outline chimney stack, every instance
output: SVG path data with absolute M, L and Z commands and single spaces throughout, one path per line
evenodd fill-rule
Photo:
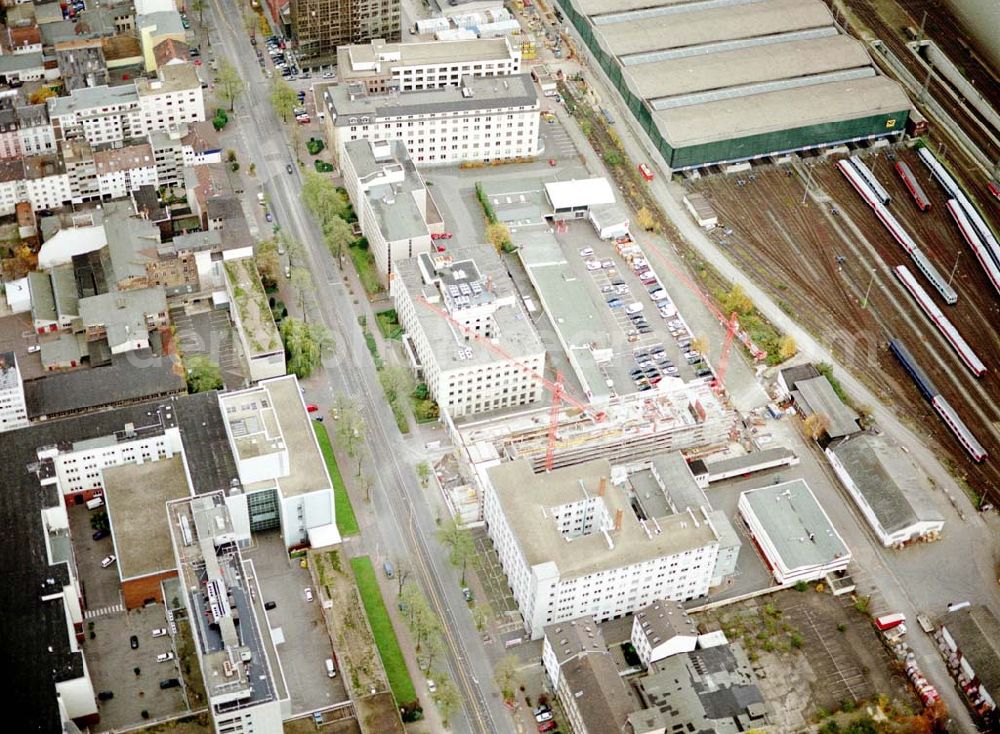
M 600 479 L 598 496 L 604 497 L 606 489 L 607 478 L 603 475 Z
M 620 531 L 623 519 L 624 512 L 622 509 L 618 509 L 616 512 L 614 528 L 615 532 Z

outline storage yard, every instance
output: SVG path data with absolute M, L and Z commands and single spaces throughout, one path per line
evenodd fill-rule
M 1000 499 L 1000 436 L 996 406 L 1000 403 L 1000 338 L 993 327 L 999 310 L 998 296 L 978 260 L 963 239 L 947 207 L 947 197 L 913 149 L 866 151 L 860 155 L 890 196 L 888 208 L 945 279 L 950 279 L 959 300 L 948 307 L 922 274 L 915 275 L 988 370 L 977 380 L 939 330 L 925 316 L 891 269 L 903 265 L 917 272 L 912 260 L 832 161 L 811 159 L 799 176 L 786 167 L 761 167 L 750 175 L 705 177 L 691 182 L 691 188 L 704 193 L 720 217 L 720 226 L 712 234 L 731 258 L 774 296 L 779 303 L 831 347 L 836 357 L 869 383 L 886 403 L 896 403 L 901 417 L 932 436 L 974 492 Z M 899 338 L 992 458 L 978 465 L 972 461 L 888 349 L 889 338 Z M 890 155 L 906 163 L 931 204 L 929 210 L 920 212 L 910 191 L 895 170 Z M 998 216 L 995 208 L 984 212 L 996 231 Z M 804 196 L 807 179 L 812 181 L 815 196 Z

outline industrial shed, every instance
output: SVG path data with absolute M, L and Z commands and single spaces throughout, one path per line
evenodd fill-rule
M 560 6 L 644 130 L 673 170 L 744 160 L 875 137 L 903 134 L 911 105 L 899 84 L 878 74 L 862 43 L 839 33 L 828 8 L 821 0 L 722 0 L 710 3 L 680 0 L 559 0 Z
M 927 479 L 898 447 L 890 443 L 885 437 L 867 433 L 861 433 L 829 445 L 826 450 L 831 466 L 884 546 L 896 546 L 922 538 L 934 538 L 942 531 L 944 519 L 932 505 L 929 497 L 931 490 Z

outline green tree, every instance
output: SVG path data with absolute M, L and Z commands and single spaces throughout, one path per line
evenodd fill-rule
M 429 479 L 431 475 L 431 467 L 427 461 L 421 461 L 416 466 L 416 473 L 422 486 L 426 488 L 428 485 Z
M 261 241 L 257 246 L 257 251 L 255 255 L 255 260 L 257 267 L 262 279 L 271 281 L 271 283 L 277 282 L 280 272 L 280 260 L 277 249 L 276 243 L 272 240 Z
M 224 383 L 220 366 L 203 355 L 194 355 L 186 359 L 187 375 L 187 388 L 190 393 L 205 392 L 222 388 Z
M 337 422 L 336 436 L 344 451 L 352 458 L 358 458 L 357 476 L 361 475 L 362 448 L 366 437 L 366 422 L 357 404 L 353 399 L 340 394 L 335 400 L 334 407 L 334 412 Z
M 295 294 L 303 320 L 307 320 L 307 304 L 314 291 L 314 286 L 311 274 L 308 270 L 303 267 L 292 267 L 290 280 L 292 289 Z
M 470 532 L 464 525 L 461 519 L 452 517 L 447 520 L 437 529 L 436 534 L 439 541 L 449 548 L 449 561 L 457 568 L 462 568 L 461 582 L 464 587 L 466 580 L 466 573 L 468 562 L 475 554 L 475 545 Z
M 507 655 L 497 665 L 495 671 L 495 680 L 500 690 L 505 701 L 513 701 L 515 693 L 516 683 L 518 676 L 518 659 L 512 655 Z
M 331 255 L 339 261 L 344 249 L 352 244 L 356 238 L 351 225 L 338 215 L 332 218 L 323 226 L 324 236 L 324 241 Z
M 293 318 L 285 318 L 280 325 L 281 335 L 285 345 L 288 371 L 303 379 L 309 376 L 320 365 L 322 358 L 333 346 L 332 337 L 324 326 L 318 323 L 309 323 Z
M 283 80 L 277 77 L 272 80 L 270 97 L 272 106 L 276 114 L 281 118 L 283 122 L 287 122 L 289 117 L 297 103 L 297 95 L 293 87 Z
M 230 112 L 234 111 L 236 101 L 245 90 L 245 85 L 244 81 L 233 64 L 222 58 L 216 80 L 218 98 L 224 103 L 228 103 Z
M 205 6 L 205 0 L 187 0 L 188 9 L 193 12 L 197 12 L 199 15 L 199 25 L 203 26 L 203 13 Z
M 490 607 L 484 603 L 476 603 L 471 609 L 473 620 L 476 627 L 477 631 L 482 632 L 486 629 L 491 613 Z
M 451 679 L 445 676 L 441 676 L 437 683 L 437 690 L 433 697 L 441 716 L 443 725 L 447 727 L 451 716 L 458 710 L 461 704 L 461 699 L 457 689 Z
M 396 403 L 400 398 L 404 398 L 410 394 L 414 388 L 413 378 L 408 369 L 400 365 L 388 364 L 379 372 L 379 379 L 389 403 Z

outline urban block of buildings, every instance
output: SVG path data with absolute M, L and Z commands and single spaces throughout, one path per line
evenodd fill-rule
M 340 542 L 335 523 L 332 487 L 295 376 L 286 376 L 243 391 L 186 395 L 43 422 L 19 430 L 0 433 L 0 449 L 10 470 L 11 501 L 2 505 L 2 521 L 20 530 L 7 534 L 4 571 L 13 582 L 8 601 L 15 612 L 1 617 L 10 674 L 25 683 L 21 699 L 39 730 L 56 731 L 71 720 L 80 726 L 97 723 L 98 709 L 87 663 L 80 646 L 84 636 L 83 594 L 71 537 L 68 508 L 102 496 L 106 503 L 117 562 L 112 570 L 118 574 L 125 606 L 130 609 L 163 599 L 163 583 L 181 577 L 190 619 L 200 626 L 195 635 L 216 732 L 226 732 L 234 723 L 254 721 L 259 731 L 272 730 L 285 715 L 288 695 L 265 628 L 259 623 L 261 595 L 246 588 L 252 575 L 245 570 L 237 550 L 262 530 L 277 529 L 290 547 L 309 541 L 317 547 Z
M 543 387 L 538 377 L 544 373 L 545 348 L 523 306 L 505 267 L 493 248 L 488 245 L 449 246 L 447 253 L 426 253 L 398 264 L 390 286 L 399 319 L 405 331 L 404 348 L 417 377 L 425 383 L 441 410 L 454 417 L 530 404 L 543 398 Z
M 534 640 L 542 637 L 545 626 L 588 615 L 598 622 L 636 612 L 658 599 L 686 601 L 707 595 L 719 560 L 720 536 L 705 509 L 688 507 L 676 514 L 642 517 L 632 506 L 621 472 L 614 472 L 608 459 L 598 459 L 536 475 L 529 460 L 503 462 L 486 470 L 483 504 L 483 517 L 529 634 Z
M 362 83 L 325 86 L 322 97 L 327 112 L 326 123 L 329 143 L 336 156 L 341 159 L 346 144 L 353 140 L 401 140 L 417 166 L 452 165 L 469 161 L 485 162 L 531 158 L 539 153 L 539 132 L 540 102 L 533 82 L 527 73 L 502 77 L 464 77 L 458 86 L 388 94 L 369 94 Z
M 521 50 L 505 38 L 457 41 L 390 43 L 378 38 L 367 44 L 343 45 L 337 50 L 339 80 L 341 84 L 362 83 L 368 93 L 383 93 L 390 90 L 406 92 L 459 86 L 462 79 L 468 77 L 510 76 L 521 72 Z

